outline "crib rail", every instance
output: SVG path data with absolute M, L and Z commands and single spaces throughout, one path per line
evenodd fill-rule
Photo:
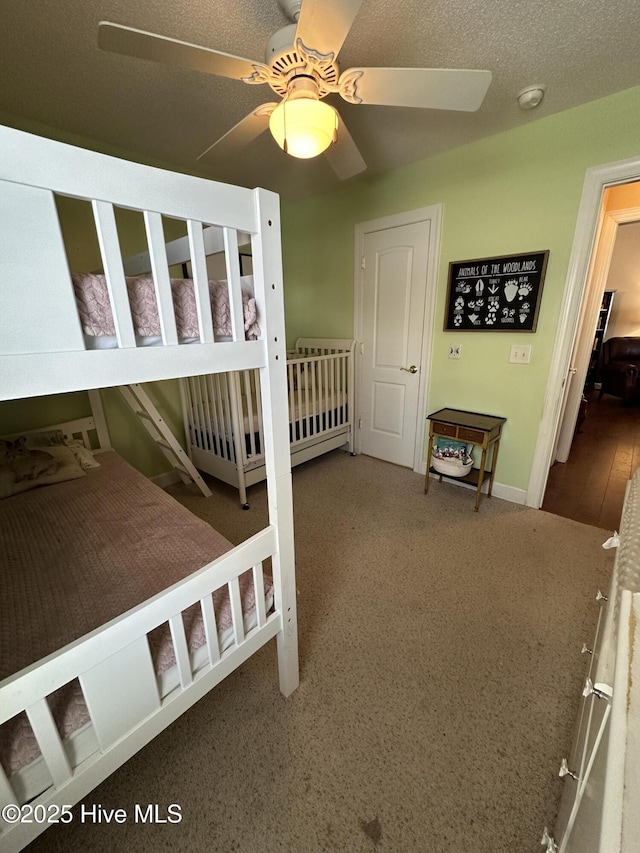
M 312 357 L 289 357 L 287 363 L 289 391 L 290 443 L 295 448 L 320 433 L 330 434 L 335 430 L 350 424 L 351 413 L 349 412 L 348 397 L 351 387 L 350 376 L 351 352 L 336 352 Z
M 243 370 L 224 375 L 193 377 L 180 381 L 187 448 L 193 464 L 198 468 L 238 488 L 242 507 L 248 508 L 246 487 L 265 479 L 265 462 L 264 419 L 259 370 Z M 354 451 L 354 359 L 355 341 L 338 339 L 298 339 L 295 350 L 287 353 L 286 371 L 287 377 L 288 438 L 292 466 L 321 454 L 345 445 Z
M 185 428 L 192 450 L 212 454 L 233 465 L 249 470 L 264 463 L 263 420 L 259 375 L 257 371 L 236 371 L 227 375 L 192 377 L 183 381 Z M 353 391 L 353 347 L 346 350 L 323 348 L 308 349 L 307 353 L 289 352 L 287 358 L 288 397 L 290 444 L 295 449 L 322 435 L 328 436 L 352 426 L 353 411 L 349 404 Z
M 50 777 L 49 785 L 35 799 L 29 795 L 30 805 L 75 802 L 264 644 L 281 630 L 283 619 L 277 608 L 268 614 L 264 591 L 263 561 L 277 552 L 276 529 L 270 526 L 192 575 L 133 610 L 0 684 L 0 724 L 26 711 L 33 732 Z M 78 678 L 100 752 L 99 765 L 86 758 L 75 767 L 54 719 L 46 697 Z M 156 674 L 148 635 L 166 622 L 170 627 L 177 679 L 169 688 Z M 226 585 L 230 602 L 232 643 L 226 650 L 220 646 L 213 593 Z M 190 649 L 185 630 L 186 613 L 195 606 L 200 611 L 207 640 L 196 653 Z M 19 773 L 11 778 L 0 768 L 0 806 L 25 802 Z M 240 575 L 250 570 L 255 596 L 255 626 L 247 630 L 240 593 Z M 0 820 L 0 845 L 3 851 L 20 848 L 24 842 L 20 825 L 10 825 Z M 27 830 L 33 838 L 33 825 Z

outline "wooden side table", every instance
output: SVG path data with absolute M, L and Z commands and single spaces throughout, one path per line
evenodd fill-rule
M 474 511 L 478 511 L 481 498 L 481 490 L 484 483 L 488 478 L 489 482 L 487 496 L 491 496 L 502 428 L 506 418 L 461 410 L 445 408 L 426 416 L 430 423 L 427 456 L 427 468 L 424 490 L 426 494 L 429 488 L 430 472 L 437 473 L 441 481 L 443 477 L 476 485 L 476 498 Z M 470 444 L 476 445 L 482 448 L 480 467 L 472 469 L 465 477 L 457 478 L 435 471 L 431 467 L 434 437 L 443 436 Z M 487 455 L 489 448 L 493 448 L 490 470 L 486 470 Z

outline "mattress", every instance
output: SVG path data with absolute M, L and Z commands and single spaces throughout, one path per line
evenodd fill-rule
M 117 347 L 116 330 L 105 276 L 100 274 L 73 274 L 72 281 L 87 349 L 101 349 Z M 137 346 L 154 346 L 162 343 L 161 326 L 157 306 L 154 279 L 147 276 L 125 278 Z M 171 286 L 179 343 L 193 343 L 199 340 L 199 328 L 193 279 L 171 279 Z M 212 281 L 208 284 L 214 331 L 216 341 L 231 340 L 232 328 L 227 280 Z M 253 295 L 253 276 L 243 276 L 241 281 L 244 327 L 246 340 L 256 340 L 260 336 L 255 299 Z
M 80 479 L 35 489 L 0 501 L 0 563 L 3 567 L 3 593 L 0 597 L 0 680 L 39 660 L 139 604 L 197 570 L 233 547 L 227 540 L 111 451 L 99 454 L 101 465 Z M 40 754 L 25 714 L 0 727 L 0 761 L 10 778 Z M 88 717 L 78 682 L 72 683 L 48 699 L 62 738 L 87 727 Z M 162 696 L 177 684 L 171 673 L 175 660 L 167 624 L 152 631 L 149 638 Z M 213 594 L 221 651 L 234 641 L 227 586 Z M 198 605 L 182 615 L 192 657 L 204 647 L 205 637 Z M 255 625 L 255 601 L 252 574 L 250 570 L 239 578 L 246 631 Z M 265 576 L 266 609 L 272 604 L 271 581 Z

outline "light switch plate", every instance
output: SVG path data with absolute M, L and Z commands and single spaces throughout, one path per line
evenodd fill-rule
M 512 345 L 511 347 L 509 361 L 510 363 L 525 364 L 530 362 L 531 352 L 531 345 Z

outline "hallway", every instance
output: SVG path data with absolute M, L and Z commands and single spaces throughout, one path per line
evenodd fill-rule
M 607 395 L 598 401 L 598 391 L 589 393 L 588 414 L 580 432 L 575 435 L 568 462 L 554 464 L 550 470 L 542 510 L 608 530 L 618 529 L 627 480 L 640 462 L 640 405 L 625 407 L 620 399 Z

